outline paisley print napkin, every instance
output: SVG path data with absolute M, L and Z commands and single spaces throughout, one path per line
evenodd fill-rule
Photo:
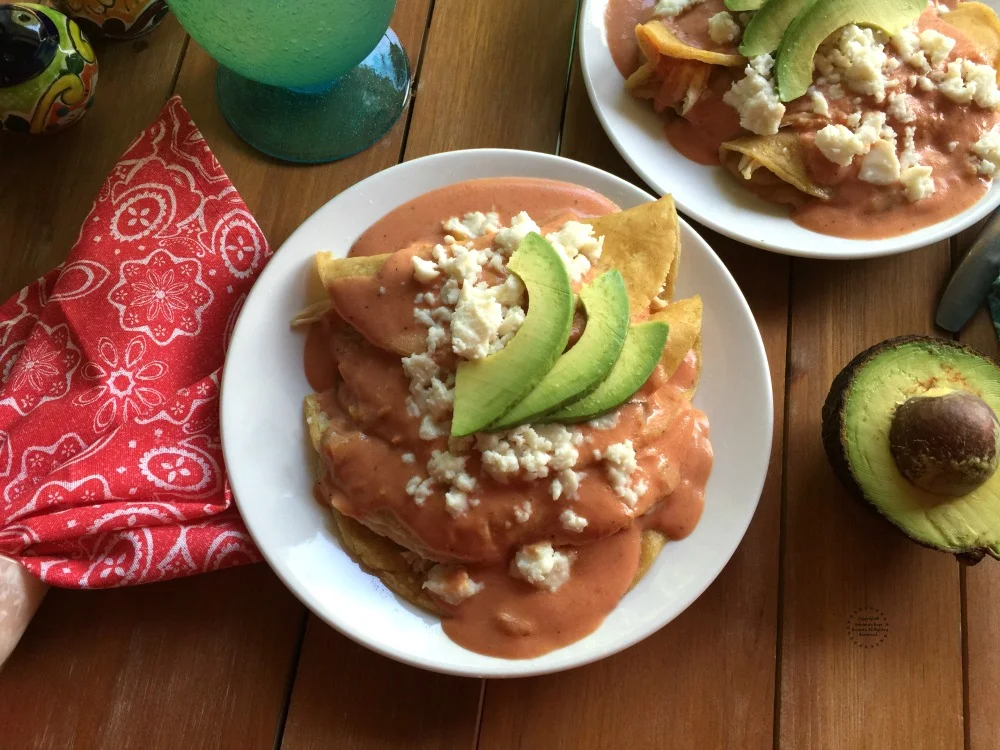
M 224 471 L 219 432 L 219 383 L 224 354 L 243 300 L 270 254 L 268 243 L 179 100 L 168 102 L 158 119 L 129 147 L 105 182 L 66 263 L 0 305 L 0 554 L 16 560 L 48 584 L 79 589 L 131 585 L 195 574 L 260 559 L 235 508 Z

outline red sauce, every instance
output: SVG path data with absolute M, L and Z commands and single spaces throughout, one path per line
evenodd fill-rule
M 674 115 L 669 117 L 665 126 L 665 132 L 668 140 L 675 149 L 687 158 L 699 164 L 712 166 L 720 164 L 719 150 L 722 143 L 740 136 L 742 132 L 738 112 L 722 101 L 722 97 L 736 79 L 743 76 L 742 68 L 727 68 L 714 71 L 709 81 L 709 88 L 684 117 Z
M 650 20 L 656 0 L 609 0 L 606 11 L 605 20 L 608 47 L 616 66 L 625 79 L 637 70 L 644 61 L 635 36 L 635 27 Z
M 673 539 L 688 535 L 702 512 L 704 486 L 712 460 L 707 421 L 686 398 L 697 373 L 692 352 L 671 379 L 659 368 L 639 393 L 619 410 L 617 424 L 608 430 L 579 425 L 583 438 L 575 471 L 584 472 L 576 501 L 551 499 L 550 479 L 499 483 L 482 470 L 478 451 L 469 452 L 465 471 L 477 478 L 477 505 L 454 519 L 447 511 L 440 490 L 419 507 L 404 490 L 413 475 L 426 476 L 425 466 L 433 450 L 448 450 L 448 439 L 420 440 L 419 419 L 407 413 L 408 381 L 401 366 L 399 349 L 388 345 L 412 319 L 416 286 L 412 287 L 411 248 L 390 258 L 378 276 L 351 281 L 347 296 L 334 296 L 338 311 L 351 325 L 315 326 L 306 346 L 306 368 L 315 386 L 332 385 L 327 376 L 332 363 L 336 363 L 337 385 L 322 396 L 324 410 L 334 427 L 320 450 L 327 473 L 329 502 L 346 515 L 356 518 L 429 560 L 466 565 L 473 580 L 485 584 L 484 590 L 449 610 L 444 626 L 451 639 L 472 650 L 509 658 L 529 658 L 577 640 L 595 629 L 628 589 L 638 565 L 640 528 L 658 528 Z M 441 220 L 473 210 L 497 210 L 504 220 L 523 209 L 542 225 L 547 217 L 603 215 L 618 209 L 611 201 L 581 187 L 539 180 L 503 179 L 463 183 L 430 193 L 388 214 L 363 235 L 354 250 L 363 253 L 442 240 Z M 570 581 L 555 592 L 540 591 L 508 573 L 509 562 L 520 546 L 544 540 L 558 547 L 576 550 Z M 630 438 L 634 443 L 639 468 L 631 480 L 647 484 L 633 510 L 611 489 L 604 466 L 593 454 Z M 558 515 L 568 506 L 589 521 L 580 533 L 564 528 Z M 519 524 L 513 510 L 526 500 L 532 501 L 532 516 Z

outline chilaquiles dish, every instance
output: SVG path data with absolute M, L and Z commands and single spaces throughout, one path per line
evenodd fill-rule
M 320 292 L 293 324 L 308 329 L 305 368 L 315 393 L 305 399 L 305 417 L 317 461 L 316 497 L 332 511 L 343 546 L 363 567 L 404 599 L 438 615 L 450 639 L 473 651 L 505 658 L 532 658 L 578 640 L 593 631 L 644 573 L 667 541 L 690 535 L 700 517 L 712 459 L 707 418 L 691 404 L 701 369 L 701 299 L 673 299 L 680 258 L 678 222 L 671 197 L 624 211 L 602 196 L 578 186 L 544 180 L 494 179 L 461 183 L 426 194 L 384 216 L 355 243 L 348 258 L 316 254 Z
M 997 86 L 1000 22 L 991 8 L 976 2 L 909 0 L 659 0 L 609 0 L 607 20 L 610 49 L 628 90 L 664 115 L 666 137 L 681 154 L 701 164 L 722 164 L 745 188 L 770 201 L 790 206 L 794 222 L 824 234 L 860 239 L 896 236 L 945 220 L 972 206 L 984 196 L 1000 163 L 1000 93 Z

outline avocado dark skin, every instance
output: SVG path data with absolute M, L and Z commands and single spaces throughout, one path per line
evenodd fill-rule
M 910 335 L 894 338 L 880 343 L 858 354 L 839 374 L 833 382 L 822 411 L 822 438 L 824 447 L 835 474 L 851 495 L 867 508 L 889 522 L 875 505 L 867 501 L 863 490 L 854 477 L 850 469 L 845 445 L 846 431 L 844 416 L 848 392 L 854 379 L 871 361 L 884 352 L 911 343 L 931 343 L 936 346 L 953 348 L 992 362 L 990 358 L 958 342 L 931 337 Z M 986 548 L 971 548 L 955 555 L 962 562 L 973 564 L 980 562 L 987 553 Z M 904 528 L 891 524 L 917 543 L 931 549 L 936 547 L 914 536 Z

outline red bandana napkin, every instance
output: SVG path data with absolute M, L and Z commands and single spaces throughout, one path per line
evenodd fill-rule
M 157 121 L 129 147 L 103 186 L 67 262 L 0 306 L 0 554 L 16 559 L 47 583 L 64 587 L 91 588 L 147 583 L 254 561 L 260 559 L 235 508 L 224 471 L 219 432 L 219 388 L 222 362 L 237 316 L 254 280 L 271 254 L 265 238 L 179 100 L 169 100 Z

